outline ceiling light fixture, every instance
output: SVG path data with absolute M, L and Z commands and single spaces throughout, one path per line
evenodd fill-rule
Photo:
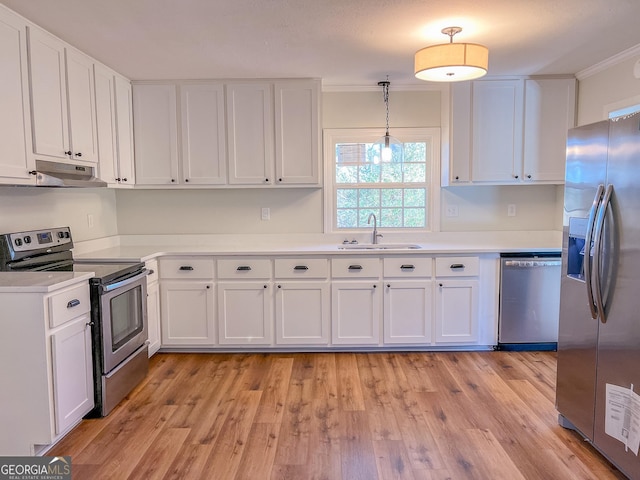
M 380 161 L 385 162 L 403 162 L 403 145 L 399 140 L 389 135 L 389 89 L 390 83 L 387 76 L 387 80 L 378 82 L 378 86 L 382 87 L 384 101 L 386 109 L 386 128 L 385 135 L 375 143 L 380 154 L 379 156 L 374 157 L 374 162 L 377 163 Z
M 452 82 L 476 79 L 486 74 L 488 67 L 488 48 L 479 44 L 467 43 L 453 43 L 453 36 L 462 31 L 461 27 L 448 27 L 443 29 L 442 33 L 450 37 L 450 43 L 435 45 L 421 49 L 415 55 L 415 76 L 422 80 L 440 82 Z

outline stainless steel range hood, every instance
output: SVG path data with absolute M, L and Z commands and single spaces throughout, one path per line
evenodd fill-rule
M 89 188 L 106 187 L 107 183 L 101 180 L 95 176 L 95 168 L 90 166 L 82 166 L 55 162 L 36 160 L 36 186 L 55 187 L 80 187 Z

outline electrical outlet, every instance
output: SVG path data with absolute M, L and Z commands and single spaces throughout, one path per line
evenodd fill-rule
M 448 217 L 458 217 L 459 212 L 458 207 L 458 205 L 454 204 L 449 204 L 451 205 L 447 205 L 445 211 L 445 215 Z
M 94 226 L 94 219 L 93 214 L 88 214 L 87 216 L 87 220 L 88 228 L 93 228 Z
M 516 205 L 514 204 L 508 204 L 507 213 L 507 215 L 511 217 L 516 216 Z
M 270 220 L 270 208 L 266 207 L 263 207 L 261 210 L 261 220 Z

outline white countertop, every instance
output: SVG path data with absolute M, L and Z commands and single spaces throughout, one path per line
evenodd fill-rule
M 61 272 L 0 272 L 0 293 L 31 293 L 35 292 L 48 293 L 80 282 L 87 281 L 95 275 L 91 273 Z
M 342 236 L 316 235 L 189 235 L 182 236 L 162 235 L 121 236 L 110 241 L 84 242 L 74 249 L 74 259 L 110 262 L 119 261 L 147 261 L 156 257 L 167 255 L 267 255 L 289 256 L 304 254 L 332 255 L 393 254 L 414 255 L 423 254 L 498 253 L 531 252 L 561 252 L 562 232 L 556 231 L 538 232 L 457 232 L 430 234 L 419 236 L 392 237 L 383 239 L 381 245 L 387 244 L 407 243 L 419 245 L 419 249 L 344 250 L 340 248 Z M 356 237 L 360 243 L 367 243 L 368 236 L 360 234 Z

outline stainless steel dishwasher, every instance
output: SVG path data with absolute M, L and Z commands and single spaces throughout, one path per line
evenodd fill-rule
M 557 349 L 560 294 L 561 266 L 561 258 L 559 253 L 523 253 L 518 254 L 501 254 L 500 300 L 498 340 L 498 350 L 553 350 Z

